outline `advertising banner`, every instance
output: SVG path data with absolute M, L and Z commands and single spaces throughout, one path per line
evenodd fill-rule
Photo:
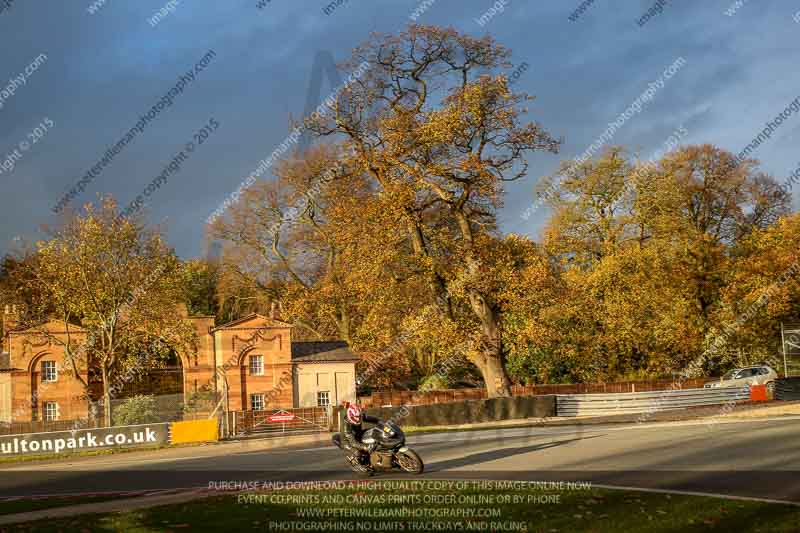
M 81 429 L 77 430 L 0 436 L 0 457 L 89 450 L 122 447 L 145 447 L 169 444 L 169 423 L 157 423 L 140 425 L 103 428 Z

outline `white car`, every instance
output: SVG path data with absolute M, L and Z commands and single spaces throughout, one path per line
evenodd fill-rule
M 734 369 L 726 373 L 718 380 L 714 381 L 710 381 L 704 384 L 704 388 L 733 387 L 740 387 L 752 385 L 767 385 L 769 392 L 774 392 L 774 388 L 775 380 L 779 378 L 777 372 L 767 365 L 756 366 Z

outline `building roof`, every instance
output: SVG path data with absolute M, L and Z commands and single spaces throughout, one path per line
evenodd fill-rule
M 244 317 L 216 327 L 211 330 L 212 332 L 223 329 L 236 328 L 248 328 L 252 327 L 257 328 L 293 328 L 292 324 L 276 319 L 264 316 L 257 313 L 252 313 Z M 246 323 L 251 321 L 256 323 L 251 326 L 246 325 Z
M 357 361 L 361 358 L 351 351 L 347 343 L 343 341 L 318 341 L 302 342 L 296 341 L 291 343 L 292 355 L 292 362 L 304 363 L 329 362 L 342 362 Z
M 52 334 L 63 334 L 68 333 L 65 328 L 63 320 L 51 318 L 47 320 L 31 326 L 22 326 L 13 329 L 8 332 L 10 334 L 26 334 L 31 332 L 35 333 L 43 331 Z M 87 330 L 77 325 L 71 323 L 66 326 L 70 333 L 76 334 L 81 333 L 86 333 Z

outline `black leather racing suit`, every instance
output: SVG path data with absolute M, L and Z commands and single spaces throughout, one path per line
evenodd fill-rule
M 350 451 L 354 449 L 369 453 L 374 451 L 375 444 L 364 444 L 362 441 L 363 436 L 366 431 L 363 427 L 363 423 L 378 424 L 380 419 L 363 413 L 362 418 L 362 423 L 358 424 L 351 424 L 345 417 L 342 432 L 333 436 L 334 443 L 339 447 L 345 450 Z

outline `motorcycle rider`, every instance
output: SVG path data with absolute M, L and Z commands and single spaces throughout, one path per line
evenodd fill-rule
M 368 464 L 369 456 L 376 448 L 377 442 L 366 444 L 362 442 L 363 435 L 366 431 L 363 427 L 362 423 L 378 424 L 380 419 L 364 413 L 358 405 L 347 403 L 344 421 L 341 433 L 335 434 L 332 439 L 336 446 L 350 452 L 356 451 L 360 464 Z

